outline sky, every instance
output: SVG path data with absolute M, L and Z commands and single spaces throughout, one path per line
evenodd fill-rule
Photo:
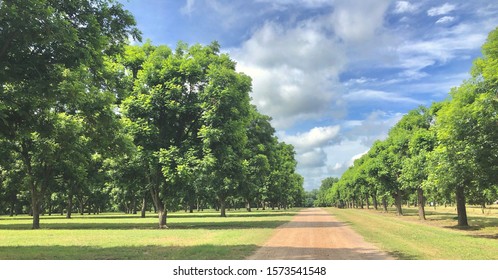
M 319 187 L 325 177 L 339 177 L 358 158 L 367 152 L 375 140 L 385 139 L 390 128 L 407 112 L 421 105 L 427 106 L 447 98 L 449 90 L 468 78 L 473 60 L 481 55 L 480 49 L 490 31 L 498 27 L 498 0 L 474 0 L 440 1 L 436 0 L 402 1 L 379 0 L 119 0 L 135 17 L 144 39 L 150 39 L 155 45 L 164 44 L 174 48 L 178 42 L 209 44 L 215 40 L 220 43 L 222 50 L 237 62 L 237 70 L 252 77 L 252 102 L 260 112 L 271 117 L 279 140 L 294 145 L 298 164 L 297 170 L 305 179 L 304 187 L 307 191 Z

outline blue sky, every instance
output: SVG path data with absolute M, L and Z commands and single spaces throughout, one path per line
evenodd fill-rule
M 376 0 L 126 0 L 120 1 L 133 13 L 145 39 L 151 39 L 154 44 L 165 44 L 173 47 L 181 40 L 190 44 L 208 44 L 215 40 L 221 44 L 223 52 L 228 53 L 237 63 L 237 69 L 253 78 L 252 102 L 263 113 L 272 117 L 279 139 L 295 146 L 299 173 L 304 176 L 306 190 L 318 188 L 322 179 L 331 176 L 339 177 L 354 160 L 366 152 L 375 140 L 385 138 L 389 130 L 408 110 L 445 99 L 451 87 L 457 86 L 468 77 L 473 60 L 480 55 L 480 48 L 490 31 L 498 26 L 498 1 L 478 0 L 439 1 L 435 0 L 405 1 Z

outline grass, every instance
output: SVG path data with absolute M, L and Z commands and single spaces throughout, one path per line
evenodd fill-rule
M 453 208 L 427 209 L 427 221 L 418 221 L 417 209 L 412 208 L 404 209 L 405 216 L 399 217 L 391 213 L 384 213 L 373 210 L 327 208 L 327 211 L 341 220 L 349 224 L 368 241 L 374 243 L 381 248 L 399 259 L 448 260 L 498 260 L 498 213 L 493 209 L 483 215 L 480 209 L 476 211 L 468 210 L 468 218 L 470 226 L 464 228 L 456 227 L 456 213 Z
M 136 259 L 242 259 L 249 255 L 268 239 L 276 227 L 288 221 L 297 213 L 297 209 L 283 211 L 230 211 L 227 218 L 221 218 L 217 212 L 209 211 L 194 213 L 173 213 L 168 215 L 168 230 L 157 230 L 157 215 L 150 214 L 145 218 L 117 213 L 111 213 L 96 215 L 74 215 L 70 220 L 58 215 L 40 217 L 42 230 L 31 230 L 31 217 L 27 216 L 8 217 L 0 215 L 0 259 L 56 259 L 117 259 L 121 260 Z

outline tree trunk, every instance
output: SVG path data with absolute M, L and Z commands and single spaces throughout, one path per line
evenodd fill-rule
M 387 199 L 384 197 L 382 197 L 382 203 L 384 212 L 388 213 L 386 212 L 388 212 L 387 205 Z
M 50 213 L 48 213 L 50 217 L 52 215 L 53 207 L 53 205 L 51 199 L 49 200 L 48 211 Z
M 402 195 L 400 190 L 399 189 L 396 193 L 395 198 L 395 202 L 397 214 L 398 216 L 402 216 L 403 215 L 402 208 Z
M 249 199 L 246 199 L 246 210 L 249 212 L 251 212 L 251 205 Z
M 141 215 L 141 218 L 145 218 L 146 216 L 146 196 L 144 195 L 142 199 Z
M 370 209 L 370 205 L 368 195 L 366 198 L 366 205 L 367 209 Z
M 32 229 L 39 229 L 40 227 L 40 203 L 37 190 L 36 191 L 36 187 L 33 182 L 31 188 L 32 207 L 33 221 L 32 225 Z
M 226 207 L 225 203 L 226 205 L 225 199 L 221 198 L 219 198 L 220 206 L 220 213 L 221 217 L 226 217 Z
M 418 207 L 419 220 L 426 220 L 425 213 L 424 204 L 425 204 L 423 192 L 423 189 L 419 187 L 420 188 L 417 188 Z
M 84 215 L 84 206 L 83 199 L 82 199 L 80 201 L 79 199 L 80 208 L 79 206 L 80 210 L 79 208 L 80 212 L 80 215 Z
M 136 215 L 137 213 L 137 206 L 136 197 L 133 197 L 132 204 L 132 213 Z
M 164 203 L 158 203 L 158 217 L 159 227 L 160 229 L 164 229 L 168 228 L 166 224 L 167 220 L 167 211 L 166 207 Z
M 376 210 L 378 210 L 378 204 L 377 200 L 376 195 L 372 195 L 372 199 L 374 208 Z
M 14 216 L 14 212 L 15 204 L 12 200 L 10 206 L 9 216 L 12 217 Z
M 70 219 L 71 218 L 72 208 L 73 207 L 72 203 L 73 197 L 72 199 L 72 194 L 70 194 L 69 196 L 68 194 L 68 198 L 67 209 L 66 218 Z
M 481 209 L 483 215 L 485 212 L 485 208 L 486 208 L 484 200 L 482 203 L 481 201 Z
M 458 222 L 458 226 L 468 226 L 467 216 L 466 209 L 466 201 L 464 191 L 464 187 L 459 185 L 456 189 L 456 202 L 457 206 Z

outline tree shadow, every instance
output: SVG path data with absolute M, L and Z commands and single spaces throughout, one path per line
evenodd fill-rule
M 393 255 L 376 250 L 365 248 L 312 248 L 290 247 L 262 247 L 246 259 L 251 260 L 379 260 L 394 259 L 399 257 L 403 257 L 403 259 L 410 259 L 408 256 L 403 254 Z
M 176 222 L 173 220 L 167 223 L 169 230 L 182 229 L 209 229 L 207 230 L 228 229 L 275 228 L 289 221 L 285 220 L 257 221 L 243 221 L 221 220 L 214 222 L 211 219 L 204 222 Z M 145 229 L 149 230 L 158 228 L 158 225 L 156 221 L 141 223 L 132 223 L 124 222 L 115 223 L 95 222 L 89 223 L 70 221 L 66 223 L 54 223 L 49 220 L 42 220 L 40 224 L 41 229 L 50 230 L 123 230 L 138 230 Z M 22 224 L 4 224 L 0 224 L 0 230 L 31 230 L 31 224 L 24 223 Z
M 345 224 L 341 222 L 318 222 L 298 221 L 293 221 L 280 226 L 283 228 L 324 228 L 341 227 L 345 226 Z
M 0 259 L 5 260 L 235 260 L 242 259 L 256 250 L 259 247 L 255 245 L 207 245 L 185 246 L 125 246 L 109 247 L 87 246 L 58 246 L 0 246 Z
M 263 213 L 259 212 L 255 213 L 251 212 L 228 212 L 226 213 L 227 217 L 276 217 L 289 216 L 293 216 L 298 213 L 296 212 L 273 212 Z M 195 214 L 191 213 L 183 214 L 170 213 L 169 212 L 168 217 L 175 218 L 204 218 L 208 217 L 215 218 L 217 217 L 222 218 L 219 212 L 213 212 L 215 213 L 199 214 Z
M 106 213 L 102 214 L 80 215 L 79 213 L 73 213 L 70 219 L 69 219 L 64 215 L 40 215 L 41 219 L 54 220 L 65 220 L 86 219 L 134 219 L 141 218 L 140 214 L 120 214 L 122 213 L 110 214 Z M 272 217 L 293 216 L 298 213 L 294 211 L 282 212 L 233 212 L 227 211 L 227 217 Z M 170 212 L 168 214 L 168 218 L 215 218 L 217 217 L 222 218 L 219 212 L 206 212 L 188 213 Z M 19 216 L 10 217 L 4 216 L 5 217 L 0 216 L 0 220 L 9 221 L 32 220 L 32 216 L 23 214 Z M 150 212 L 146 214 L 146 218 L 157 218 L 159 214 Z

